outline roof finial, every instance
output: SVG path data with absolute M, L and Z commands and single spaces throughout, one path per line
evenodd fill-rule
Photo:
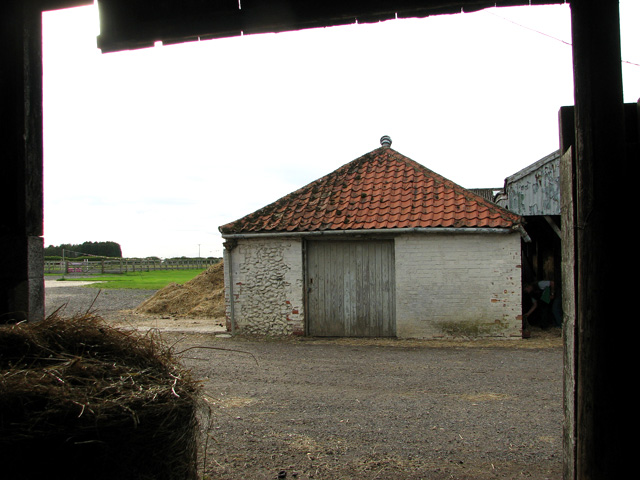
M 380 144 L 383 146 L 390 147 L 392 143 L 392 142 L 391 138 L 387 135 L 383 135 L 380 140 Z

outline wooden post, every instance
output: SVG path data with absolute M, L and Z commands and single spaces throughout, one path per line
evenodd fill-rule
M 617 1 L 573 0 L 571 5 L 574 69 L 576 192 L 576 327 L 575 331 L 576 399 L 575 411 L 576 425 L 574 479 L 602 479 L 623 478 L 622 472 L 629 459 L 623 456 L 624 426 L 631 411 L 626 409 L 617 372 L 626 365 L 624 357 L 631 335 L 625 334 L 623 322 L 632 309 L 627 267 L 632 250 L 626 248 L 630 236 L 612 232 L 616 227 L 625 226 L 631 181 L 625 158 L 619 8 Z
M 44 319 L 44 278 L 42 193 L 42 91 L 41 34 L 41 11 L 35 1 L 9 1 L 0 3 L 0 63 L 2 70 L 0 74 L 0 146 L 3 158 L 0 179 L 0 201 L 3 211 L 0 223 L 0 321 L 25 320 L 36 321 Z
M 569 146 L 565 148 L 564 141 L 567 138 L 561 135 L 561 150 L 563 154 L 560 161 L 560 170 L 562 253 L 562 301 L 564 350 L 563 371 L 564 380 L 563 397 L 564 420 L 563 427 L 563 479 L 575 479 L 575 435 L 576 429 L 575 406 L 575 330 L 575 294 L 576 290 L 575 283 L 576 279 L 575 268 L 575 207 L 574 203 L 575 193 L 575 172 L 573 158 L 573 148 Z M 569 117 L 561 111 L 560 117 L 561 133 L 563 125 Z M 573 120 L 574 110 L 570 108 L 570 124 L 574 124 Z M 573 132 L 569 135 L 573 140 Z

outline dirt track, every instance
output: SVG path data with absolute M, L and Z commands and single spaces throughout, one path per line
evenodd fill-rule
M 252 339 L 216 337 L 209 333 L 182 333 L 174 329 L 163 334 L 165 340 L 175 345 L 176 352 L 196 346 L 180 355 L 203 381 L 210 410 L 206 458 L 202 458 L 205 478 L 210 479 L 326 479 L 468 479 L 508 478 L 561 479 L 562 391 L 562 347 L 557 333 L 535 332 L 531 340 L 492 342 L 433 342 L 386 340 Z M 114 300 L 113 309 L 107 303 L 98 305 L 98 312 L 111 322 L 127 320 L 131 325 L 148 321 L 116 310 L 123 304 L 114 290 L 100 300 Z M 178 328 L 185 319 L 168 319 Z

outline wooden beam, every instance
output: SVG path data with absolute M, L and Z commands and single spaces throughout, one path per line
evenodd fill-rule
M 32 3 L 37 4 L 37 8 L 41 11 L 57 10 L 77 7 L 93 5 L 95 1 L 91 0 L 36 0 Z
M 574 148 L 570 143 L 566 148 L 562 148 L 563 154 L 560 160 L 561 220 L 561 247 L 562 303 L 564 348 L 563 355 L 563 409 L 564 413 L 563 430 L 563 479 L 568 480 L 575 478 L 575 448 L 576 444 L 575 435 L 576 430 L 575 399 L 575 373 L 576 369 L 575 330 L 576 326 L 575 319 L 576 266 L 575 243 L 575 173 L 573 152 Z M 561 127 L 567 119 L 566 111 L 561 109 L 560 121 Z M 571 125 L 573 125 L 573 107 L 571 110 Z
M 294 0 L 242 0 L 240 9 L 238 0 L 219 0 L 207 2 L 200 0 L 178 0 L 159 2 L 152 0 L 100 0 L 98 4 L 100 11 L 101 33 L 98 39 L 98 47 L 104 52 L 108 52 L 153 46 L 154 42 L 173 43 L 250 34 L 287 31 L 359 23 L 371 23 L 395 18 L 424 17 L 431 15 L 470 12 L 496 6 L 506 6 L 540 4 L 562 4 L 565 0 L 376 0 L 327 0 L 314 2 Z
M 1 26 L 0 31 L 0 62 L 2 69 L 0 76 L 0 147 L 3 157 L 2 175 L 0 175 L 0 200 L 3 211 L 0 222 L 0 322 L 29 319 L 41 320 L 44 314 L 43 247 L 43 192 L 42 101 L 41 12 L 36 2 L 12 2 L 0 3 Z
M 622 471 L 627 460 L 621 456 L 623 439 L 622 429 L 627 415 L 622 400 L 615 393 L 621 391 L 615 373 L 624 365 L 624 350 L 627 346 L 621 324 L 625 320 L 624 309 L 631 311 L 631 296 L 625 296 L 630 287 L 624 287 L 629 252 L 624 247 L 625 235 L 612 235 L 611 226 L 624 226 L 626 209 L 625 197 L 629 182 L 624 176 L 627 171 L 625 158 L 619 10 L 618 1 L 574 0 L 571 5 L 574 69 L 576 192 L 576 316 L 575 343 L 576 359 L 576 438 L 574 479 L 600 479 L 623 478 Z

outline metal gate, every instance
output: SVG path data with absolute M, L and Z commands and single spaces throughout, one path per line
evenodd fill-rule
M 392 240 L 363 241 L 307 241 L 307 274 L 306 278 L 308 314 L 308 334 L 312 336 L 348 336 L 381 337 L 395 336 L 395 277 L 394 244 Z

